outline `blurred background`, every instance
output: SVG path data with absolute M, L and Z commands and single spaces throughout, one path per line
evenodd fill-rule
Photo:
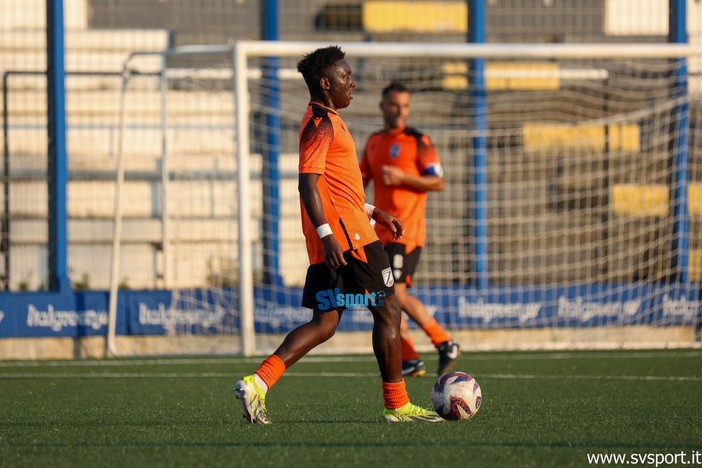
M 698 0 L 479 0 L 475 1 L 271 0 L 0 0 L 0 68 L 2 78 L 2 221 L 0 232 L 0 288 L 10 292 L 61 291 L 107 291 L 111 285 L 118 161 L 123 158 L 126 176 L 121 191 L 118 286 L 122 290 L 208 290 L 193 308 L 203 308 L 211 291 L 227 291 L 225 304 L 235 303 L 239 272 L 233 67 L 227 51 L 164 55 L 163 51 L 191 45 L 230 45 L 239 40 L 259 40 L 384 43 L 626 44 L 702 43 L 702 2 Z M 414 282 L 440 310 L 446 288 L 466 288 L 476 294 L 487 291 L 499 302 L 544 302 L 554 306 L 579 294 L 543 292 L 550 288 L 574 288 L 592 300 L 640 298 L 631 322 L 641 323 L 666 317 L 661 296 L 650 292 L 656 284 L 682 285 L 683 304 L 662 322 L 695 325 L 702 312 L 699 284 L 702 280 L 702 56 L 682 61 L 666 59 L 599 59 L 487 60 L 483 97 L 475 94 L 475 62 L 437 56 L 417 58 L 350 57 L 358 85 L 355 101 L 342 115 L 354 134 L 359 154 L 368 135 L 383 125 L 377 108 L 380 90 L 391 80 L 402 81 L 414 91 L 411 124 L 432 137 L 446 170 L 446 191 L 429 195 L 427 244 Z M 298 57 L 271 62 L 253 58 L 248 65 L 254 287 L 278 298 L 260 309 L 262 316 L 284 303 L 297 310 L 297 291 L 304 281 L 307 260 L 300 228 L 296 173 L 298 124 L 309 96 L 294 67 Z M 47 60 L 53 50 L 63 50 L 65 94 L 52 97 L 65 102 L 65 151 L 64 199 L 56 200 L 56 161 L 51 150 L 51 98 L 47 98 Z M 63 45 L 52 40 L 47 4 L 63 6 Z M 471 309 L 461 309 L 459 292 L 448 294 L 462 319 L 452 312 L 443 319 L 458 327 L 471 324 Z M 482 136 L 479 125 L 485 125 L 485 179 L 478 179 L 475 141 Z M 586 309 L 577 307 L 575 322 L 593 322 Z M 277 74 L 274 88 L 264 74 L 272 62 Z M 553 317 L 531 318 L 536 325 L 554 324 Z M 476 192 L 487 197 L 486 211 L 481 214 Z

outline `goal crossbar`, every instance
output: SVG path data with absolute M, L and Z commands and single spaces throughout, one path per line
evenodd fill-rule
M 481 44 L 459 43 L 350 43 L 338 42 L 337 45 L 350 55 L 358 54 L 367 57 L 376 57 L 397 56 L 408 57 L 439 56 L 449 58 L 569 58 L 575 59 L 610 58 L 675 58 L 702 54 L 702 45 L 686 44 L 633 44 L 629 43 L 617 44 Z M 318 48 L 328 46 L 330 42 L 312 42 L 298 41 L 282 42 L 260 41 L 237 41 L 234 46 L 238 54 L 249 56 L 293 56 L 305 54 Z

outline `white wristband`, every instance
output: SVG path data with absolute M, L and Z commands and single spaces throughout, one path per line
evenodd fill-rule
M 331 234 L 333 234 L 332 230 L 329 224 L 325 223 L 326 224 L 321 225 L 316 228 L 317 233 L 320 238 L 321 239 Z
M 366 203 L 364 205 L 364 209 L 366 214 L 370 221 L 371 218 L 372 219 L 373 214 L 375 207 L 376 206 Z

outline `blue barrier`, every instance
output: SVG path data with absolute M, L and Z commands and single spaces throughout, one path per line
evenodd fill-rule
M 671 285 L 579 285 L 564 287 L 525 287 L 516 292 L 508 287 L 491 289 L 487 295 L 474 288 L 444 287 L 419 287 L 414 291 L 428 306 L 438 321 L 451 329 L 481 329 L 620 326 L 625 325 L 699 325 L 702 321 L 702 290 L 700 286 Z M 172 306 L 171 291 L 120 291 L 118 300 L 117 335 L 207 334 L 238 333 L 239 327 L 238 298 L 236 290 L 229 290 L 222 295 L 199 291 L 186 298 L 179 292 L 180 302 Z M 53 292 L 0 293 L 0 338 L 19 337 L 63 337 L 104 336 L 107 329 L 108 293 L 96 291 L 79 291 L 69 294 Z M 310 319 L 311 311 L 300 307 L 301 289 L 256 288 L 254 293 L 255 311 L 255 329 L 257 333 L 285 333 Z M 372 315 L 365 309 L 346 310 L 338 331 L 371 330 Z M 208 307 L 196 308 L 189 304 L 206 303 Z

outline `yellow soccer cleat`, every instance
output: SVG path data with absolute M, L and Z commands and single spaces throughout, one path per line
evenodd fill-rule
M 241 400 L 245 419 L 251 423 L 272 424 L 266 413 L 265 400 L 266 392 L 257 385 L 253 375 L 249 375 L 236 383 L 234 390 L 238 399 Z
M 384 408 L 383 415 L 387 422 L 441 422 L 445 420 L 433 411 L 428 410 L 413 404 L 410 402 L 400 408 L 394 409 Z

